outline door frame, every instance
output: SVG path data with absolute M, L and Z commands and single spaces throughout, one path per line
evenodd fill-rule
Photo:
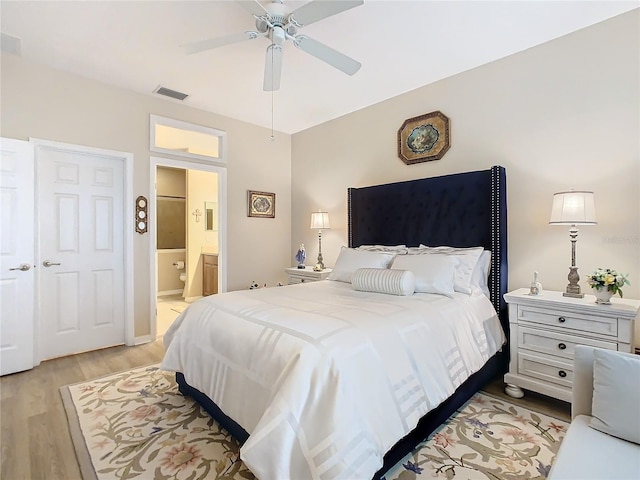
M 149 221 L 148 225 L 149 235 L 149 276 L 149 285 L 153 286 L 150 296 L 150 340 L 153 341 L 157 335 L 157 290 L 158 292 L 156 259 L 157 245 L 157 196 L 156 192 L 157 186 L 157 167 L 170 167 L 188 170 L 196 170 L 216 173 L 218 180 L 218 203 L 219 215 L 218 219 L 219 271 L 219 293 L 226 292 L 227 286 L 227 167 L 195 160 L 182 160 L 163 157 L 150 156 L 150 195 L 148 200 L 149 210 L 148 215 Z
M 40 213 L 38 209 L 38 196 L 40 192 L 40 187 L 38 167 L 38 149 L 42 147 L 56 150 L 95 155 L 107 155 L 121 159 L 124 163 L 123 191 L 124 195 L 123 203 L 124 207 L 124 282 L 124 344 L 128 346 L 135 346 L 134 299 L 134 258 L 133 254 L 134 216 L 133 177 L 133 164 L 134 158 L 133 153 L 60 142 L 30 137 L 29 142 L 33 145 L 34 151 L 35 199 L 34 211 L 35 225 L 35 238 L 39 238 L 39 225 Z M 34 347 L 36 364 L 41 363 L 40 328 L 42 318 L 40 308 L 40 281 L 38 280 L 35 285 L 34 312 L 35 316 L 34 329 Z M 41 261 L 41 254 L 38 241 L 35 247 L 36 265 Z

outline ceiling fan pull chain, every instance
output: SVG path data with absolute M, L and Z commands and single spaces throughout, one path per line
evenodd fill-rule
M 272 87 L 271 94 L 271 133 L 270 140 L 273 141 L 275 140 L 274 131 L 274 90 Z M 274 73 L 273 64 L 273 54 L 271 57 L 272 68 L 271 69 L 271 82 L 273 86 L 273 77 Z

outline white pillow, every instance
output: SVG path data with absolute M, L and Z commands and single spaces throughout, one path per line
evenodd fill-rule
M 467 294 L 472 294 L 471 283 L 473 272 L 481 254 L 484 250 L 483 247 L 475 247 L 463 248 L 443 246 L 435 247 L 429 247 L 421 244 L 419 248 L 423 250 L 423 253 L 440 255 L 455 256 L 459 261 L 456 270 L 454 285 L 455 291 Z
M 342 247 L 332 271 L 327 278 L 329 280 L 340 281 L 350 283 L 353 272 L 360 268 L 388 268 L 394 257 L 394 253 L 382 252 L 373 252 Z
M 362 268 L 355 271 L 352 276 L 351 282 L 354 289 L 360 291 L 380 293 L 403 296 L 413 295 L 415 288 L 415 277 L 412 272 L 403 270 L 395 270 L 375 268 Z
M 491 252 L 487 250 L 484 250 L 481 255 L 475 267 L 472 275 L 471 284 L 472 289 L 476 288 L 481 290 L 489 299 L 490 297 L 490 292 L 488 286 L 488 279 L 491 263 Z
M 448 296 L 453 296 L 454 292 L 454 285 L 455 267 L 458 262 L 457 258 L 453 256 L 424 254 L 426 255 L 404 255 L 395 257 L 392 264 L 391 269 L 412 271 L 415 276 L 415 292 L 419 292 L 440 294 Z
M 427 247 L 420 245 L 422 246 L 414 247 L 407 247 L 407 253 L 411 255 L 423 254 L 428 253 L 428 250 L 432 247 Z
M 389 252 L 397 254 L 407 254 L 408 249 L 407 249 L 406 245 L 396 245 L 392 246 L 382 245 L 362 245 L 358 247 L 357 246 L 357 250 L 378 251 L 385 252 Z
M 590 426 L 595 429 L 619 438 L 635 443 L 640 445 L 640 419 L 639 415 L 640 401 L 640 357 L 633 354 L 601 349 L 595 349 L 594 354 L 592 414 Z

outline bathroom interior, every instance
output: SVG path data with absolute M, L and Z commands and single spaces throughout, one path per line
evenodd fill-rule
M 156 213 L 157 237 L 156 261 L 157 281 L 157 336 L 162 336 L 178 315 L 192 302 L 204 296 L 218 293 L 218 177 L 216 173 L 196 170 L 157 166 Z

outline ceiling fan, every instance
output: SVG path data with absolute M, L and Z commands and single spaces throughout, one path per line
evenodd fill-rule
M 314 0 L 290 12 L 281 0 L 274 0 L 266 6 L 255 0 L 237 0 L 236 2 L 252 14 L 255 19 L 256 31 L 249 31 L 192 43 L 185 46 L 186 53 L 192 54 L 260 37 L 266 38 L 272 43 L 267 47 L 263 87 L 264 92 L 279 90 L 281 74 L 283 44 L 290 39 L 296 47 L 340 70 L 349 75 L 355 74 L 362 66 L 359 62 L 305 35 L 296 33 L 299 28 L 363 4 L 365 0 Z

